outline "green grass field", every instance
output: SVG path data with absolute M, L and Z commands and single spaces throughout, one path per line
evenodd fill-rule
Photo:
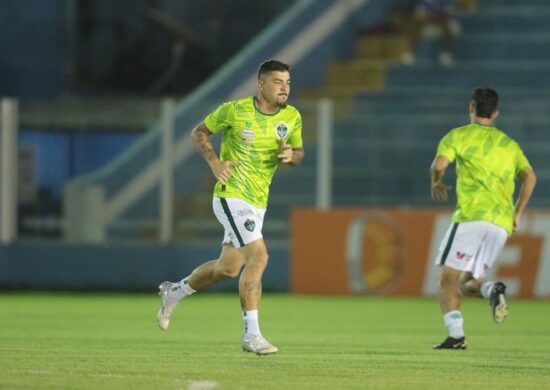
M 260 389 L 369 389 L 384 388 L 407 389 L 486 387 L 498 389 L 550 388 L 550 302 L 511 300 L 511 317 L 502 325 L 493 325 L 488 304 L 480 300 L 468 300 L 462 305 L 469 348 L 465 351 L 433 351 L 430 346 L 447 336 L 435 299 L 416 299 L 373 297 L 318 297 L 265 294 L 260 312 L 262 333 L 281 349 L 278 354 L 264 357 L 242 352 L 240 346 L 242 325 L 237 294 L 198 294 L 185 300 L 176 310 L 170 330 L 163 332 L 156 327 L 155 318 L 158 302 L 156 295 L 60 294 L 26 294 L 4 293 L 0 295 L 0 389 Z

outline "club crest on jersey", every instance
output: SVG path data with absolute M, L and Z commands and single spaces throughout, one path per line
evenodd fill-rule
M 252 232 L 255 228 L 255 222 L 253 220 L 249 219 L 247 219 L 244 224 L 244 227 L 250 232 Z
M 278 137 L 282 139 L 286 137 L 288 133 L 288 127 L 283 121 L 276 126 L 276 130 Z

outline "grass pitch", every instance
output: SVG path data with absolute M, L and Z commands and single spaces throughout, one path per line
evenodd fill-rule
M 265 294 L 260 313 L 262 333 L 281 349 L 277 355 L 264 357 L 242 352 L 240 346 L 242 323 L 237 294 L 198 294 L 183 301 L 174 314 L 170 329 L 166 333 L 159 330 L 154 322 L 159 300 L 154 292 L 148 295 L 0 293 L 0 389 L 257 389 L 437 389 L 475 387 L 506 389 L 528 388 L 541 389 L 550 387 L 550 301 L 510 301 L 511 316 L 501 325 L 493 325 L 487 301 L 467 299 L 462 308 L 469 347 L 467 351 L 433 351 L 430 346 L 447 336 L 435 299 L 415 299 L 376 297 L 318 297 Z

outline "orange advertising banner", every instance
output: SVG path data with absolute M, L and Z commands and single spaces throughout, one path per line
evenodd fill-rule
M 440 243 L 451 222 L 451 213 L 433 209 L 382 209 L 341 208 L 324 211 L 307 208 L 293 209 L 291 220 L 291 291 L 295 293 L 316 294 L 380 294 L 414 296 L 422 295 L 431 296 L 436 294 L 439 271 L 434 263 Z M 530 212 L 524 218 L 519 232 L 510 237 L 501 255 L 488 274 L 487 279 L 498 279 L 507 284 L 507 293 L 512 296 L 525 297 L 550 297 L 550 212 Z

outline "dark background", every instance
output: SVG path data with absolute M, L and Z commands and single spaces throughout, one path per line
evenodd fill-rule
M 293 0 L 264 0 L 260 1 L 238 0 L 119 0 L 115 1 L 105 0 L 9 0 L 2 2 L 0 9 L 0 23 L 2 30 L 0 37 L 0 95 L 31 99 L 50 98 L 69 93 L 86 95 L 111 94 L 141 94 L 152 96 L 167 94 L 184 94 L 197 85 L 248 42 L 291 4 Z

